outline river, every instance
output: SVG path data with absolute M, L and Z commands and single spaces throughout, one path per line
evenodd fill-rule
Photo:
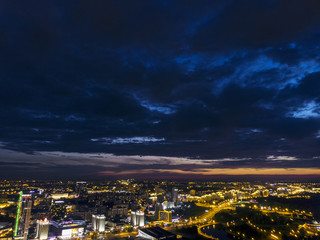
M 208 226 L 201 228 L 201 230 L 204 234 L 217 238 L 219 238 L 219 240 L 233 240 L 229 237 L 228 237 L 227 233 L 225 231 L 221 230 L 217 230 L 212 226 L 214 225 L 209 225 L 211 226 Z

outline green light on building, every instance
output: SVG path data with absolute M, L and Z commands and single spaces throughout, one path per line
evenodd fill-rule
M 18 228 L 19 224 L 20 214 L 22 202 L 22 196 L 23 192 L 21 191 L 20 190 L 19 197 L 18 206 L 17 213 L 16 217 L 15 224 L 14 236 L 17 236 Z

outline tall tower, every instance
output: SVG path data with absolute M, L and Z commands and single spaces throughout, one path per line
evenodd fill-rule
M 24 240 L 27 240 L 29 231 L 30 220 L 32 204 L 32 200 L 31 199 L 32 195 L 30 194 L 25 194 L 24 195 L 22 191 L 19 194 L 19 198 L 15 223 L 14 233 L 14 237 L 21 236 L 19 237 L 23 237 Z
M 27 240 L 29 231 L 30 219 L 32 203 L 32 200 L 30 199 L 26 199 L 25 217 L 24 229 L 23 236 L 23 240 Z
M 175 188 L 173 188 L 172 191 L 172 200 L 174 203 L 175 205 L 177 203 L 178 199 L 178 194 L 179 190 Z
M 21 190 L 19 193 L 19 197 L 17 209 L 17 212 L 15 221 L 14 236 L 15 238 L 18 234 L 19 225 L 20 219 L 21 210 L 22 202 L 22 197 L 23 193 Z

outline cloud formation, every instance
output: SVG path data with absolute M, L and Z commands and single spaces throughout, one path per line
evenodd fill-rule
M 92 168 L 87 175 L 93 176 L 100 172 L 119 172 L 118 167 L 125 171 L 134 168 L 153 169 L 157 171 L 188 171 L 193 168 L 219 169 L 284 168 L 296 169 L 320 167 L 318 161 L 320 142 L 320 98 L 320 48 L 318 44 L 320 37 L 320 4 L 318 0 L 293 1 L 289 4 L 285 1 L 208 1 L 183 3 L 179 1 L 118 1 L 96 2 L 78 1 L 38 3 L 11 1 L 1 3 L 0 11 L 1 19 L 0 56 L 2 60 L 0 72 L 0 138 L 1 144 L 0 163 L 13 175 L 18 174 L 22 166 L 27 166 L 31 175 L 35 176 L 37 171 L 49 171 L 47 165 L 51 161 L 60 172 L 58 165 L 74 166 L 79 172 L 84 173 L 88 165 Z M 64 157 L 52 159 L 48 153 L 77 154 L 77 162 Z M 108 162 L 93 160 L 92 154 L 108 154 Z M 137 156 L 141 156 L 143 164 L 136 164 Z M 32 161 L 35 156 L 40 159 L 39 152 L 42 160 Z M 110 156 L 116 160 L 110 162 Z M 39 164 L 37 170 L 33 164 Z

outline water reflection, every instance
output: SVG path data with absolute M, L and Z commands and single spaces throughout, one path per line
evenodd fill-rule
M 209 226 L 207 226 L 201 229 L 201 231 L 205 234 L 219 239 L 220 240 L 233 240 L 229 237 L 228 237 L 227 233 L 225 231 L 221 230 L 219 230 L 215 229 L 213 225 Z

